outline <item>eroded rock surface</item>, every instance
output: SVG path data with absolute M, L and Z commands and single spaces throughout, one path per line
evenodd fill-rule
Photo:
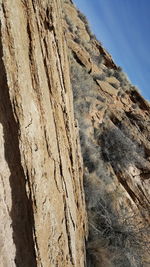
M 60 0 L 50 1 L 40 1 L 2 0 L 0 17 L 1 21 L 0 74 L 0 182 L 0 267 L 18 266 L 22 267 L 41 266 L 45 267 L 52 266 L 84 266 L 85 253 L 84 248 L 84 241 L 86 233 L 86 216 L 84 202 L 84 195 L 82 183 L 82 159 L 81 159 L 77 125 L 74 125 L 73 107 L 66 47 L 62 26 L 62 9 Z
M 64 26 L 70 60 L 70 64 L 71 78 L 73 90 L 75 115 L 79 123 L 81 145 L 84 164 L 84 185 L 88 215 L 89 227 L 89 239 L 87 245 L 87 266 L 149 266 L 149 250 L 150 230 L 149 226 L 150 218 L 150 137 L 150 105 L 140 94 L 137 89 L 131 84 L 126 75 L 122 72 L 121 68 L 116 65 L 109 54 L 96 39 L 90 31 L 86 17 L 68 0 L 64 4 Z M 69 15 L 74 8 L 73 16 Z M 88 34 L 89 38 L 84 38 Z
M 90 31 L 86 18 L 73 4 L 72 0 L 45 0 L 41 1 L 25 0 L 0 0 L 0 6 L 1 31 L 0 40 L 0 167 L 0 266 L 5 267 L 15 266 L 24 267 L 34 266 L 83 267 L 98 267 L 102 266 L 113 267 L 146 267 L 150 266 L 149 257 L 149 221 L 150 139 L 150 105 L 130 82 L 124 73 L 114 62 L 111 56 L 96 39 Z M 85 191 L 88 226 L 84 200 Z M 87 227 L 89 229 L 85 252 L 85 240 L 87 236 Z M 83 157 L 83 164 L 80 150 L 80 143 Z M 82 178 L 84 174 L 84 190 Z

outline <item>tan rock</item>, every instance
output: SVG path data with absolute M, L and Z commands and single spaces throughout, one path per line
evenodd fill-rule
M 1 0 L 0 17 L 1 21 L 0 52 L 0 65 L 1 69 L 0 82 L 0 207 L 0 267 L 18 266 L 25 267 L 31 266 L 46 267 L 56 266 L 63 267 L 84 267 L 86 258 L 84 241 L 87 234 L 87 222 L 84 199 L 83 180 L 83 169 L 85 180 L 85 187 L 90 235 L 86 245 L 91 254 L 93 253 L 92 266 L 114 266 L 114 260 L 120 258 L 121 263 L 128 258 L 131 266 L 148 266 L 149 256 L 145 247 L 149 240 L 149 232 L 146 227 L 149 227 L 150 163 L 150 106 L 133 86 L 125 93 L 125 97 L 118 96 L 118 91 L 109 83 L 121 84 L 115 77 L 106 77 L 106 81 L 94 80 L 92 74 L 101 74 L 109 69 L 118 69 L 111 56 L 96 39 L 90 39 L 85 23 L 79 18 L 78 13 L 71 0 L 39 1 Z M 68 59 L 71 54 L 70 64 L 76 64 L 76 71 L 73 78 L 72 87 L 76 94 L 74 101 L 75 113 L 79 120 L 74 121 L 71 84 L 70 83 Z M 98 55 L 103 56 L 103 63 L 99 68 L 91 59 Z M 78 124 L 80 129 L 82 149 L 84 153 L 84 170 L 80 150 Z M 73 30 L 70 29 L 62 14 L 62 6 L 70 21 Z M 134 245 L 138 239 L 139 232 L 143 234 L 136 251 Z M 100 230 L 100 218 L 105 222 L 108 228 Z M 109 239 L 108 234 L 102 238 L 103 233 L 108 233 L 112 230 L 113 238 Z M 78 36 L 81 40 L 80 45 L 73 40 Z M 117 244 L 120 240 L 117 249 L 111 246 L 112 243 Z M 135 103 L 139 108 L 134 110 Z
M 83 65 L 86 66 L 87 69 L 90 70 L 91 70 L 91 66 L 92 66 L 90 57 L 89 53 L 78 45 L 78 44 L 71 40 L 68 40 L 67 42 L 70 49 L 72 49 L 72 50 Z
M 107 94 L 114 96 L 112 95 L 117 96 L 118 92 L 117 89 L 116 89 L 112 86 L 106 81 L 102 81 L 96 80 L 100 87 L 102 91 L 107 92 L 105 93 L 109 93 Z
M 66 15 L 73 21 L 73 25 L 76 27 L 77 33 L 80 39 L 88 42 L 89 40 L 90 42 L 90 37 L 86 30 L 86 28 L 84 22 L 79 18 L 78 13 L 76 9 L 73 5 L 68 4 L 64 4 L 64 10 Z
M 109 243 L 108 236 L 105 236 L 103 240 L 102 235 L 100 219 L 106 222 L 106 233 L 114 224 L 115 219 L 117 223 L 113 233 L 114 233 L 119 225 L 122 233 L 126 228 L 125 236 L 129 229 L 130 237 L 126 238 L 128 250 L 126 251 L 122 242 L 123 249 L 121 255 L 120 264 L 125 261 L 127 256 L 131 266 L 138 266 L 137 258 L 141 258 L 140 262 L 141 266 L 149 266 L 148 262 L 149 256 L 148 251 L 143 244 L 148 244 L 149 236 L 149 203 L 150 193 L 149 189 L 150 181 L 150 136 L 149 131 L 150 119 L 150 112 L 149 105 L 135 88 L 128 84 L 120 89 L 120 82 L 114 77 L 107 77 L 108 71 L 113 74 L 113 70 L 121 71 L 114 62 L 111 56 L 96 39 L 92 39 L 88 43 L 84 44 L 84 48 L 88 50 L 92 61 L 99 55 L 103 57 L 102 63 L 99 67 L 92 62 L 91 68 L 83 58 L 86 57 L 86 52 L 82 51 L 82 56 L 78 57 L 78 52 L 74 52 L 74 60 L 70 60 L 71 66 L 70 72 L 73 68 L 74 63 L 76 67 L 77 79 L 73 76 L 72 86 L 75 91 L 75 111 L 76 116 L 79 120 L 79 126 L 81 134 L 81 140 L 82 150 L 84 154 L 85 189 L 87 202 L 90 233 L 89 241 L 87 247 L 93 255 L 92 262 L 93 266 L 114 266 L 113 259 L 118 256 L 116 252 L 114 252 L 109 262 L 104 255 L 108 254 L 110 256 L 113 249 Z M 134 248 L 135 254 L 131 252 L 138 238 L 140 233 L 143 235 L 141 240 L 138 244 L 138 248 Z M 105 76 L 105 80 L 95 80 L 94 74 L 102 74 L 103 72 Z M 83 75 L 80 76 L 81 67 L 80 62 L 87 71 L 84 79 Z M 116 240 L 118 235 L 113 234 L 113 242 Z M 70 34 L 68 42 L 74 41 Z M 69 46 L 70 55 L 74 48 Z M 129 243 L 133 233 L 133 242 Z M 111 85 L 114 83 L 118 90 Z M 76 105 L 79 100 L 81 105 Z M 103 254 L 101 250 L 105 247 Z M 122 246 L 119 245 L 119 252 Z M 125 78 L 125 74 L 121 77 Z M 101 244 L 102 240 L 105 244 Z M 85 30 L 82 24 L 82 29 Z M 132 249 L 129 249 L 129 244 Z M 137 108 L 134 108 L 135 104 Z
M 1 8 L 1 33 L 0 64 L 1 68 L 0 85 L 0 157 L 1 161 L 0 168 L 1 178 L 0 183 L 0 266 L 6 267 L 13 266 L 25 267 L 30 266 L 57 266 L 61 267 L 84 266 L 84 244 L 86 224 L 86 217 L 82 181 L 82 163 L 78 139 L 78 132 L 74 126 L 72 95 L 70 84 L 67 53 L 62 26 L 62 13 L 60 1 L 41 1 L 37 2 L 31 1 L 24 3 L 20 1 L 2 0 L 3 8 Z
M 121 97 L 121 102 L 126 105 L 130 108 L 130 104 L 131 104 L 129 99 L 125 97 Z
M 87 34 L 85 27 L 83 30 L 80 25 L 79 29 L 78 34 L 81 40 L 85 40 L 83 41 L 89 42 L 90 41 L 90 37 L 88 33 Z
M 67 13 L 69 17 L 73 19 L 73 21 L 77 21 L 76 20 L 78 17 L 78 13 L 76 9 L 73 5 L 71 5 L 68 3 L 64 3 L 64 9 L 65 13 Z
M 113 83 L 117 85 L 119 87 L 120 86 L 120 82 L 114 77 L 107 77 L 106 80 L 108 83 Z
M 93 75 L 96 74 L 101 75 L 103 73 L 102 69 L 100 69 L 97 65 L 93 63 L 92 66 L 91 74 Z

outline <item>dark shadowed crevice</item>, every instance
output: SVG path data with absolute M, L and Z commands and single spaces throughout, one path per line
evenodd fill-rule
M 139 107 L 143 110 L 148 110 L 148 111 L 150 110 L 148 102 L 142 97 L 144 96 L 141 96 L 139 92 L 136 90 L 132 90 L 130 94 L 130 98 L 134 103 L 138 103 Z
M 74 56 L 74 58 L 78 64 L 80 64 L 83 68 L 84 66 L 84 65 L 77 55 L 73 50 L 72 52 Z
M 24 171 L 21 164 L 21 159 L 19 147 L 19 142 L 18 133 L 19 129 L 18 125 L 15 120 L 13 113 L 12 107 L 9 94 L 9 89 L 7 83 L 6 73 L 2 58 L 3 56 L 3 52 L 1 40 L 1 30 L 0 33 L 0 94 L 0 122 L 3 127 L 4 137 L 4 141 L 5 159 L 8 165 L 10 171 L 10 175 L 9 179 L 11 190 L 12 206 L 10 214 L 12 220 L 13 238 L 14 243 L 16 248 L 16 253 L 15 262 L 16 266 L 21 267 L 30 267 L 28 266 L 37 267 L 34 246 L 33 234 L 34 226 L 34 220 L 33 215 L 32 202 L 31 198 L 27 197 L 25 185 L 25 176 Z

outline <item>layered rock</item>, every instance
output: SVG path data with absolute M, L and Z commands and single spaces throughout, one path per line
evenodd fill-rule
M 124 73 L 114 62 L 111 56 L 90 31 L 86 18 L 73 4 L 71 0 L 39 1 L 1 0 L 0 17 L 1 21 L 0 52 L 0 66 L 1 70 L 0 83 L 0 156 L 1 161 L 0 170 L 1 179 L 0 192 L 0 266 L 36 266 L 83 267 L 86 263 L 88 267 L 113 266 L 117 267 L 138 266 L 149 267 L 149 189 L 150 167 L 150 105 L 130 82 Z M 86 253 L 84 242 L 87 235 L 86 213 L 84 199 L 85 192 L 89 231 L 86 246 Z M 81 144 L 84 168 L 80 151 Z M 82 178 L 84 173 L 84 190 Z M 74 110 L 76 119 L 74 121 Z
M 150 213 L 149 206 L 149 200 L 150 192 L 149 188 L 150 174 L 150 105 L 141 95 L 136 87 L 131 84 L 127 77 L 115 63 L 109 54 L 96 39 L 90 31 L 86 17 L 73 5 L 71 1 L 65 1 L 64 6 L 64 27 L 68 48 L 68 52 L 70 59 L 70 66 L 71 76 L 74 98 L 75 115 L 79 123 L 81 145 L 84 164 L 84 186 L 85 190 L 89 224 L 89 241 L 87 244 L 87 266 L 149 266 L 149 231 L 149 218 Z
M 1 5 L 0 70 L 1 68 L 0 83 L 0 156 L 1 161 L 0 168 L 0 219 L 1 223 L 0 230 L 0 266 L 8 267 L 13 266 L 44 266 L 84 266 L 85 255 L 84 250 L 84 241 L 86 233 L 86 218 L 82 180 L 82 162 L 78 138 L 78 127 L 74 123 L 73 107 L 66 47 L 62 26 L 62 14 L 61 1 L 41 1 L 1 0 Z

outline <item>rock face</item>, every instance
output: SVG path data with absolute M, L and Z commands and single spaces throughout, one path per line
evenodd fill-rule
M 66 46 L 62 26 L 62 9 L 60 0 L 50 1 L 42 1 L 0 0 L 0 7 L 1 30 L 0 41 L 0 149 L 0 263 L 0 267 L 20 266 L 18 267 L 41 266 L 45 267 L 50 266 L 84 266 L 85 255 L 84 248 L 84 241 L 86 233 L 86 217 L 82 179 L 82 159 L 81 159 L 77 125 L 74 124 L 73 106 Z
M 87 266 L 94 266 L 98 267 L 103 266 L 125 266 L 150 266 L 150 260 L 149 250 L 150 230 L 149 226 L 150 218 L 150 186 L 150 105 L 140 94 L 137 89 L 130 82 L 127 77 L 122 71 L 120 67 L 116 66 L 111 57 L 107 52 L 91 33 L 85 16 L 78 10 L 74 6 L 71 1 L 65 1 L 64 6 L 64 26 L 70 60 L 70 68 L 74 99 L 75 116 L 79 123 L 81 145 L 84 164 L 84 185 L 89 225 L 89 238 L 87 244 Z
M 25 267 L 37 266 L 42 267 L 104 267 L 150 267 L 149 256 L 149 224 L 150 220 L 149 199 L 150 191 L 149 187 L 150 169 L 150 105 L 130 82 L 127 77 L 115 63 L 109 54 L 91 32 L 85 17 L 73 4 L 71 0 L 27 0 L 0 0 L 0 24 L 1 28 L 0 45 L 0 164 L 0 267 L 8 267 L 12 266 Z

